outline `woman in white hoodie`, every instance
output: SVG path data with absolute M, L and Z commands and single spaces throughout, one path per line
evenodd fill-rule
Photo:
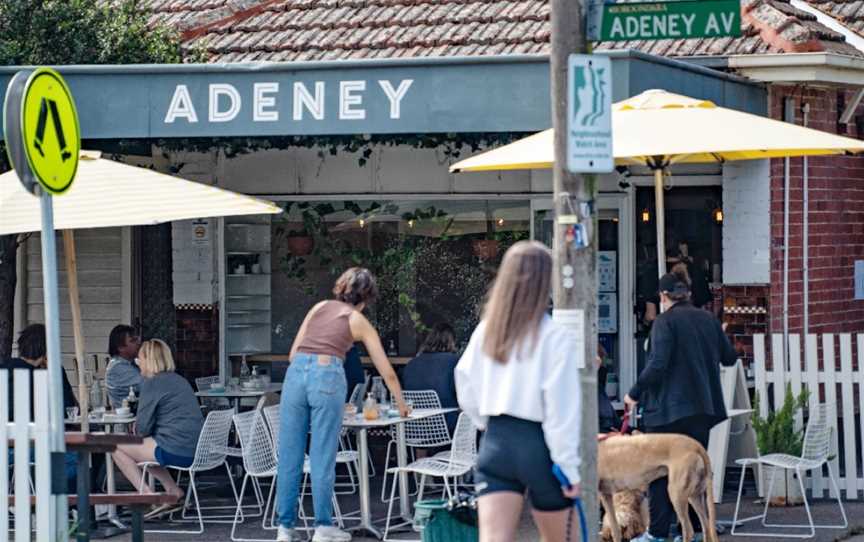
M 544 541 L 565 542 L 572 501 L 579 493 L 581 400 L 576 354 L 578 343 L 574 334 L 551 320 L 546 313 L 551 287 L 552 259 L 550 251 L 541 243 L 524 241 L 515 244 L 505 255 L 483 313 L 482 319 L 456 369 L 457 392 L 460 406 L 485 433 L 481 444 L 476 473 L 479 502 L 480 542 L 514 541 L 525 495 L 530 500 L 534 520 Z M 558 464 L 573 484 L 571 488 L 562 488 L 552 473 L 552 463 Z

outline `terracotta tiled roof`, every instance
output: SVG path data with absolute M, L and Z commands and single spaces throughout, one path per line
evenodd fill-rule
M 807 0 L 810 5 L 835 19 L 841 24 L 853 32 L 864 37 L 864 1 L 860 0 Z
M 817 22 L 815 16 L 794 7 L 785 0 L 742 0 L 742 36 L 735 38 L 715 38 L 676 40 L 612 42 L 599 44 L 597 50 L 622 49 L 634 49 L 660 56 L 705 56 L 811 52 L 832 52 L 854 56 L 864 56 L 862 52 L 846 42 L 842 35 Z
M 339 59 L 518 54 L 543 54 L 548 53 L 550 4 L 545 0 L 281 0 L 261 3 L 261 8 L 240 21 L 234 18 L 212 25 L 201 31 L 187 33 L 189 47 L 202 46 L 219 62 L 324 60 Z
M 152 21 L 165 23 L 182 30 L 185 46 L 206 49 L 212 62 L 336 60 L 344 59 L 523 54 L 549 54 L 550 5 L 548 0 L 144 0 L 152 11 Z M 864 55 L 844 40 L 843 36 L 818 23 L 814 16 L 791 6 L 788 0 L 743 0 L 743 37 L 733 38 L 617 42 L 599 44 L 598 49 L 632 49 L 663 56 L 707 56 L 822 51 L 858 56 Z M 854 0 L 854 6 L 864 5 L 864 0 Z

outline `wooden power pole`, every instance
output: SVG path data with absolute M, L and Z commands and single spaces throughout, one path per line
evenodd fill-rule
M 556 219 L 554 242 L 555 262 L 554 273 L 555 313 L 570 315 L 561 321 L 575 325 L 577 334 L 584 339 L 581 346 L 584 350 L 578 357 L 584 364 L 580 371 L 580 381 L 582 404 L 582 434 L 572 436 L 579 439 L 582 459 L 581 482 L 582 497 L 588 524 L 587 529 L 590 542 L 596 541 L 598 528 L 597 469 L 597 380 L 594 362 L 597 350 L 596 335 L 597 286 L 595 269 L 597 245 L 595 203 L 597 191 L 596 175 L 570 173 L 567 168 L 568 56 L 575 53 L 583 54 L 588 52 L 585 25 L 587 5 L 578 0 L 552 0 L 551 21 L 552 25 L 551 46 L 551 94 L 554 135 L 554 192 Z M 588 245 L 581 248 L 573 240 L 573 216 L 587 229 L 581 230 L 588 234 Z

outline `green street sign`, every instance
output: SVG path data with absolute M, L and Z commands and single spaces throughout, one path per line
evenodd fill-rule
M 741 36 L 741 6 L 739 0 L 707 0 L 705 1 L 684 1 L 637 3 L 599 4 L 593 5 L 588 26 L 589 39 L 597 41 L 612 41 L 734 37 Z

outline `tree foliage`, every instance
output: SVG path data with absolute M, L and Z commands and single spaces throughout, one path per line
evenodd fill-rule
M 120 64 L 147 63 L 178 63 L 184 60 L 178 33 L 164 27 L 148 25 L 148 16 L 138 0 L 99 1 L 95 0 L 4 0 L 0 5 L 0 65 Z
M 137 0 L 1 0 L 0 5 L 0 65 L 12 66 L 23 65 L 177 63 L 184 61 L 179 35 L 170 29 L 149 24 L 148 15 Z M 0 236 L 0 360 L 10 357 L 12 348 L 17 259 L 16 250 L 21 241 L 17 236 Z M 5 149 L 0 144 L 0 173 L 9 169 Z M 186 54 L 186 60 L 200 60 L 200 55 L 194 51 Z

